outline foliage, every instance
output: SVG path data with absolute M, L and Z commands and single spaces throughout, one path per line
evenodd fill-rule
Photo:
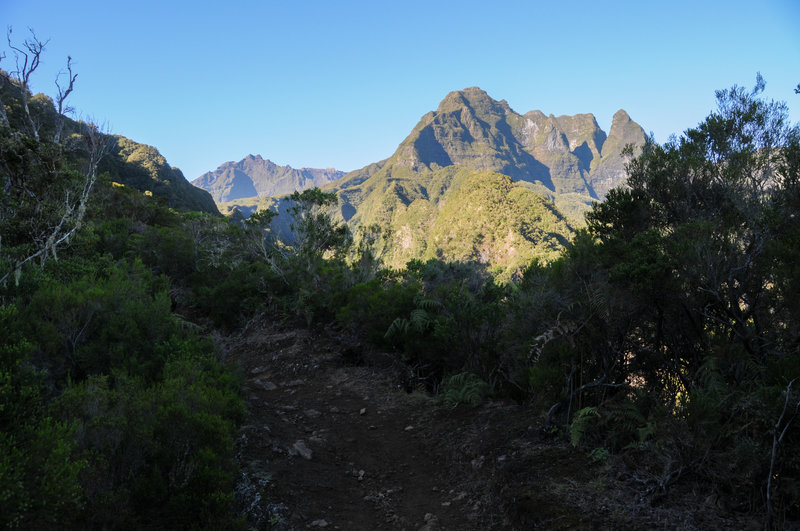
M 585 407 L 576 412 L 572 419 L 569 430 L 570 440 L 573 446 L 578 446 L 592 419 L 599 417 L 600 416 L 596 407 Z
M 386 337 L 387 331 L 399 315 L 408 315 L 414 308 L 414 300 L 421 288 L 421 284 L 414 278 L 410 278 L 384 270 L 371 280 L 356 284 L 347 292 L 346 302 L 337 313 L 337 320 L 356 333 L 363 334 L 372 344 L 379 345 L 389 344 Z
M 496 284 L 490 275 L 476 265 L 447 263 L 436 260 L 425 262 L 413 261 L 408 264 L 408 273 L 415 276 L 421 284 L 421 290 L 414 298 L 414 308 L 404 317 L 397 317 L 388 328 L 385 337 L 402 349 L 408 362 L 417 367 L 420 376 L 433 388 L 446 374 L 465 370 L 474 372 L 491 383 L 497 383 L 501 377 L 502 365 L 497 363 L 498 354 L 497 344 L 502 316 L 501 306 L 507 294 L 506 288 Z
M 788 250 L 797 246 L 798 165 L 800 128 L 788 124 L 786 104 L 762 100 L 763 80 L 759 77 L 753 91 L 737 87 L 717 92 L 719 109 L 696 127 L 660 146 L 649 140 L 641 155 L 628 165 L 628 187 L 612 191 L 587 214 L 587 231 L 579 232 L 562 259 L 554 263 L 532 283 L 522 282 L 521 291 L 543 294 L 555 289 L 550 324 L 543 318 L 532 346 L 531 384 L 551 396 L 559 389 L 547 380 L 561 373 L 564 384 L 548 416 L 569 423 L 572 442 L 617 451 L 653 451 L 667 459 L 665 477 L 674 482 L 684 470 L 715 485 L 736 484 L 739 490 L 729 493 L 731 502 L 751 506 L 763 503 L 766 488 L 768 525 L 774 525 L 773 515 L 800 515 L 795 479 L 799 470 L 793 456 L 798 434 L 790 427 L 785 440 L 772 444 L 786 383 L 798 376 L 798 307 L 786 289 L 797 289 L 797 271 Z
M 464 372 L 448 377 L 443 381 L 439 391 L 441 399 L 447 407 L 455 408 L 460 404 L 466 404 L 472 406 L 480 405 L 491 393 L 491 387 L 477 376 L 471 373 Z
M 27 94 L 27 86 L 0 71 L 0 108 L 0 236 L 0 364 L 0 526 L 18 528 L 233 528 L 239 524 L 232 490 L 237 472 L 233 452 L 233 435 L 244 413 L 239 379 L 219 361 L 211 343 L 198 335 L 198 328 L 172 312 L 177 299 L 188 304 L 193 296 L 172 298 L 172 294 L 189 292 L 228 262 L 237 272 L 248 250 L 231 239 L 237 232 L 210 215 L 180 214 L 168 208 L 164 200 L 94 173 L 106 139 L 93 128 L 59 117 L 50 98 Z M 71 83 L 62 87 L 56 102 L 60 104 Z M 146 166 L 152 157 L 135 162 Z M 157 173 L 164 165 L 155 159 Z
M 156 526 L 175 528 L 216 528 L 229 525 L 236 515 L 232 512 L 234 477 L 232 432 L 244 412 L 238 394 L 238 382 L 225 373 L 212 359 L 194 354 L 191 345 L 176 344 L 170 360 L 165 364 L 160 378 L 151 385 L 143 385 L 142 380 L 118 372 L 113 375 L 93 376 L 81 384 L 70 386 L 54 407 L 78 425 L 78 446 L 86 457 L 88 467 L 81 477 L 87 500 L 83 518 L 90 527 L 115 527 L 136 528 Z
M 73 434 L 76 427 L 68 422 L 63 422 L 49 414 L 46 402 L 48 393 L 42 373 L 34 368 L 30 362 L 29 355 L 33 345 L 13 327 L 17 314 L 15 306 L 2 306 L 0 310 L 0 501 L 4 507 L 0 515 L 0 525 L 5 528 L 54 527 L 70 522 L 82 503 L 82 494 L 78 479 L 87 462 L 77 457 Z

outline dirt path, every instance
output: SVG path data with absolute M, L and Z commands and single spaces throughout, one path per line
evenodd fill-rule
M 477 408 L 445 409 L 424 393 L 406 393 L 400 385 L 401 368 L 392 365 L 388 356 L 376 355 L 365 363 L 353 363 L 361 355 L 342 345 L 334 334 L 313 334 L 304 328 L 288 328 L 265 321 L 251 323 L 244 333 L 220 340 L 229 362 L 240 365 L 246 377 L 245 394 L 250 412 L 238 439 L 238 457 L 244 471 L 237 493 L 240 504 L 247 508 L 251 528 L 285 530 L 313 529 L 440 531 L 449 530 L 552 529 L 677 529 L 742 528 L 742 522 L 719 519 L 712 508 L 685 504 L 695 495 L 690 492 L 674 506 L 652 506 L 630 482 L 618 481 L 619 471 L 590 461 L 583 452 L 543 436 L 536 415 L 520 406 L 493 402 Z
M 240 455 L 253 484 L 269 479 L 263 497 L 273 500 L 263 520 L 282 521 L 277 528 L 388 529 L 486 529 L 486 510 L 471 478 L 448 466 L 449 457 L 424 429 L 431 421 L 432 401 L 426 395 L 399 390 L 389 371 L 343 363 L 341 350 L 333 343 L 303 330 L 282 331 L 268 326 L 253 333 L 229 352 L 229 359 L 241 364 L 247 376 L 246 391 L 250 414 L 240 440 Z

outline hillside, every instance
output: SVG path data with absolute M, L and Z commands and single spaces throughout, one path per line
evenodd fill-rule
M 105 147 L 97 169 L 99 175 L 107 174 L 111 180 L 163 198 L 170 207 L 182 210 L 200 211 L 216 215 L 220 214 L 210 194 L 204 190 L 190 184 L 179 169 L 171 166 L 155 147 L 139 143 L 120 135 L 103 135 Z M 27 89 L 20 87 L 18 81 L 0 68 L 0 103 L 4 108 L 0 125 L 6 124 L 13 130 L 23 130 L 27 128 L 24 104 L 26 100 L 33 120 L 43 138 L 52 138 L 58 134 L 74 153 L 71 155 L 79 158 L 85 155 L 77 155 L 83 148 L 77 150 L 75 144 L 86 143 L 81 137 L 85 124 L 58 113 L 51 98 L 43 93 L 33 94 Z
M 269 160 L 265 160 L 259 155 L 250 155 L 237 162 L 226 162 L 213 171 L 206 173 L 191 182 L 196 186 L 209 191 L 216 202 L 223 203 L 245 198 L 286 195 L 298 190 L 322 186 L 343 176 L 345 173 L 331 168 L 323 169 L 306 168 L 296 169 L 289 166 L 280 166 Z
M 554 117 L 535 110 L 520 116 L 503 101 L 496 101 L 477 86 L 448 94 L 435 111 L 425 115 L 390 158 L 348 174 L 322 189 L 337 193 L 340 199 L 338 215 L 352 227 L 377 225 L 390 235 L 385 245 L 383 257 L 387 264 L 399 268 L 412 258 L 478 261 L 506 278 L 536 259 L 552 260 L 571 237 L 574 226 L 583 225 L 583 215 L 593 201 L 602 200 L 610 189 L 625 181 L 623 149 L 627 144 L 641 145 L 644 141 L 644 131 L 622 109 L 616 113 L 609 134 L 601 130 L 592 114 Z
M 100 172 L 107 172 L 112 180 L 164 198 L 169 206 L 177 209 L 204 212 L 219 215 L 219 211 L 214 201 L 208 192 L 188 182 L 179 168 L 171 166 L 155 147 L 141 144 L 120 135 L 110 136 L 111 146 L 109 155 L 101 161 L 99 168 Z
M 514 183 L 508 176 L 488 171 L 475 171 L 459 166 L 450 166 L 433 171 L 416 173 L 403 168 L 388 178 L 383 174 L 378 174 L 357 187 L 351 187 L 339 192 L 342 215 L 353 225 L 379 225 L 390 234 L 383 250 L 386 265 L 401 268 L 408 260 L 436 258 L 451 261 L 474 261 L 483 264 L 508 279 L 518 269 L 538 257 L 546 260 L 555 258 L 572 233 L 572 228 L 548 199 L 519 183 Z

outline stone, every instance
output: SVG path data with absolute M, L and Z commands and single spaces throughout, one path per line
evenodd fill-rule
M 274 383 L 268 381 L 262 380 L 258 380 L 253 382 L 253 385 L 264 390 L 268 391 L 272 391 L 278 388 Z
M 294 443 L 292 448 L 302 457 L 307 460 L 311 460 L 313 454 L 311 449 L 308 448 L 304 441 L 300 440 Z

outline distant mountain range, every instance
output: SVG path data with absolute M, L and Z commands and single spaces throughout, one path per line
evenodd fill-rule
M 226 162 L 213 171 L 204 174 L 191 182 L 196 186 L 207 190 L 218 203 L 228 202 L 243 198 L 255 197 L 278 196 L 292 193 L 299 190 L 321 186 L 345 176 L 344 172 L 330 168 L 324 169 L 305 168 L 295 169 L 290 166 L 280 166 L 257 155 L 250 155 L 237 162 Z
M 508 277 L 535 258 L 547 260 L 557 256 L 593 201 L 602 201 L 609 190 L 624 183 L 625 177 L 623 148 L 627 145 L 642 146 L 646 137 L 643 129 L 622 109 L 615 114 L 608 134 L 601 129 L 593 115 L 554 116 L 535 110 L 520 116 L 504 100 L 496 101 L 478 87 L 448 93 L 436 110 L 425 114 L 391 157 L 344 175 L 334 170 L 296 170 L 251 156 L 238 163 L 228 163 L 192 182 L 210 192 L 218 202 L 225 199 L 245 214 L 259 208 L 278 208 L 278 201 L 267 196 L 283 195 L 306 187 L 319 186 L 340 196 L 336 215 L 353 226 L 379 225 L 390 235 L 382 252 L 385 263 L 399 267 L 411 258 L 479 261 Z

